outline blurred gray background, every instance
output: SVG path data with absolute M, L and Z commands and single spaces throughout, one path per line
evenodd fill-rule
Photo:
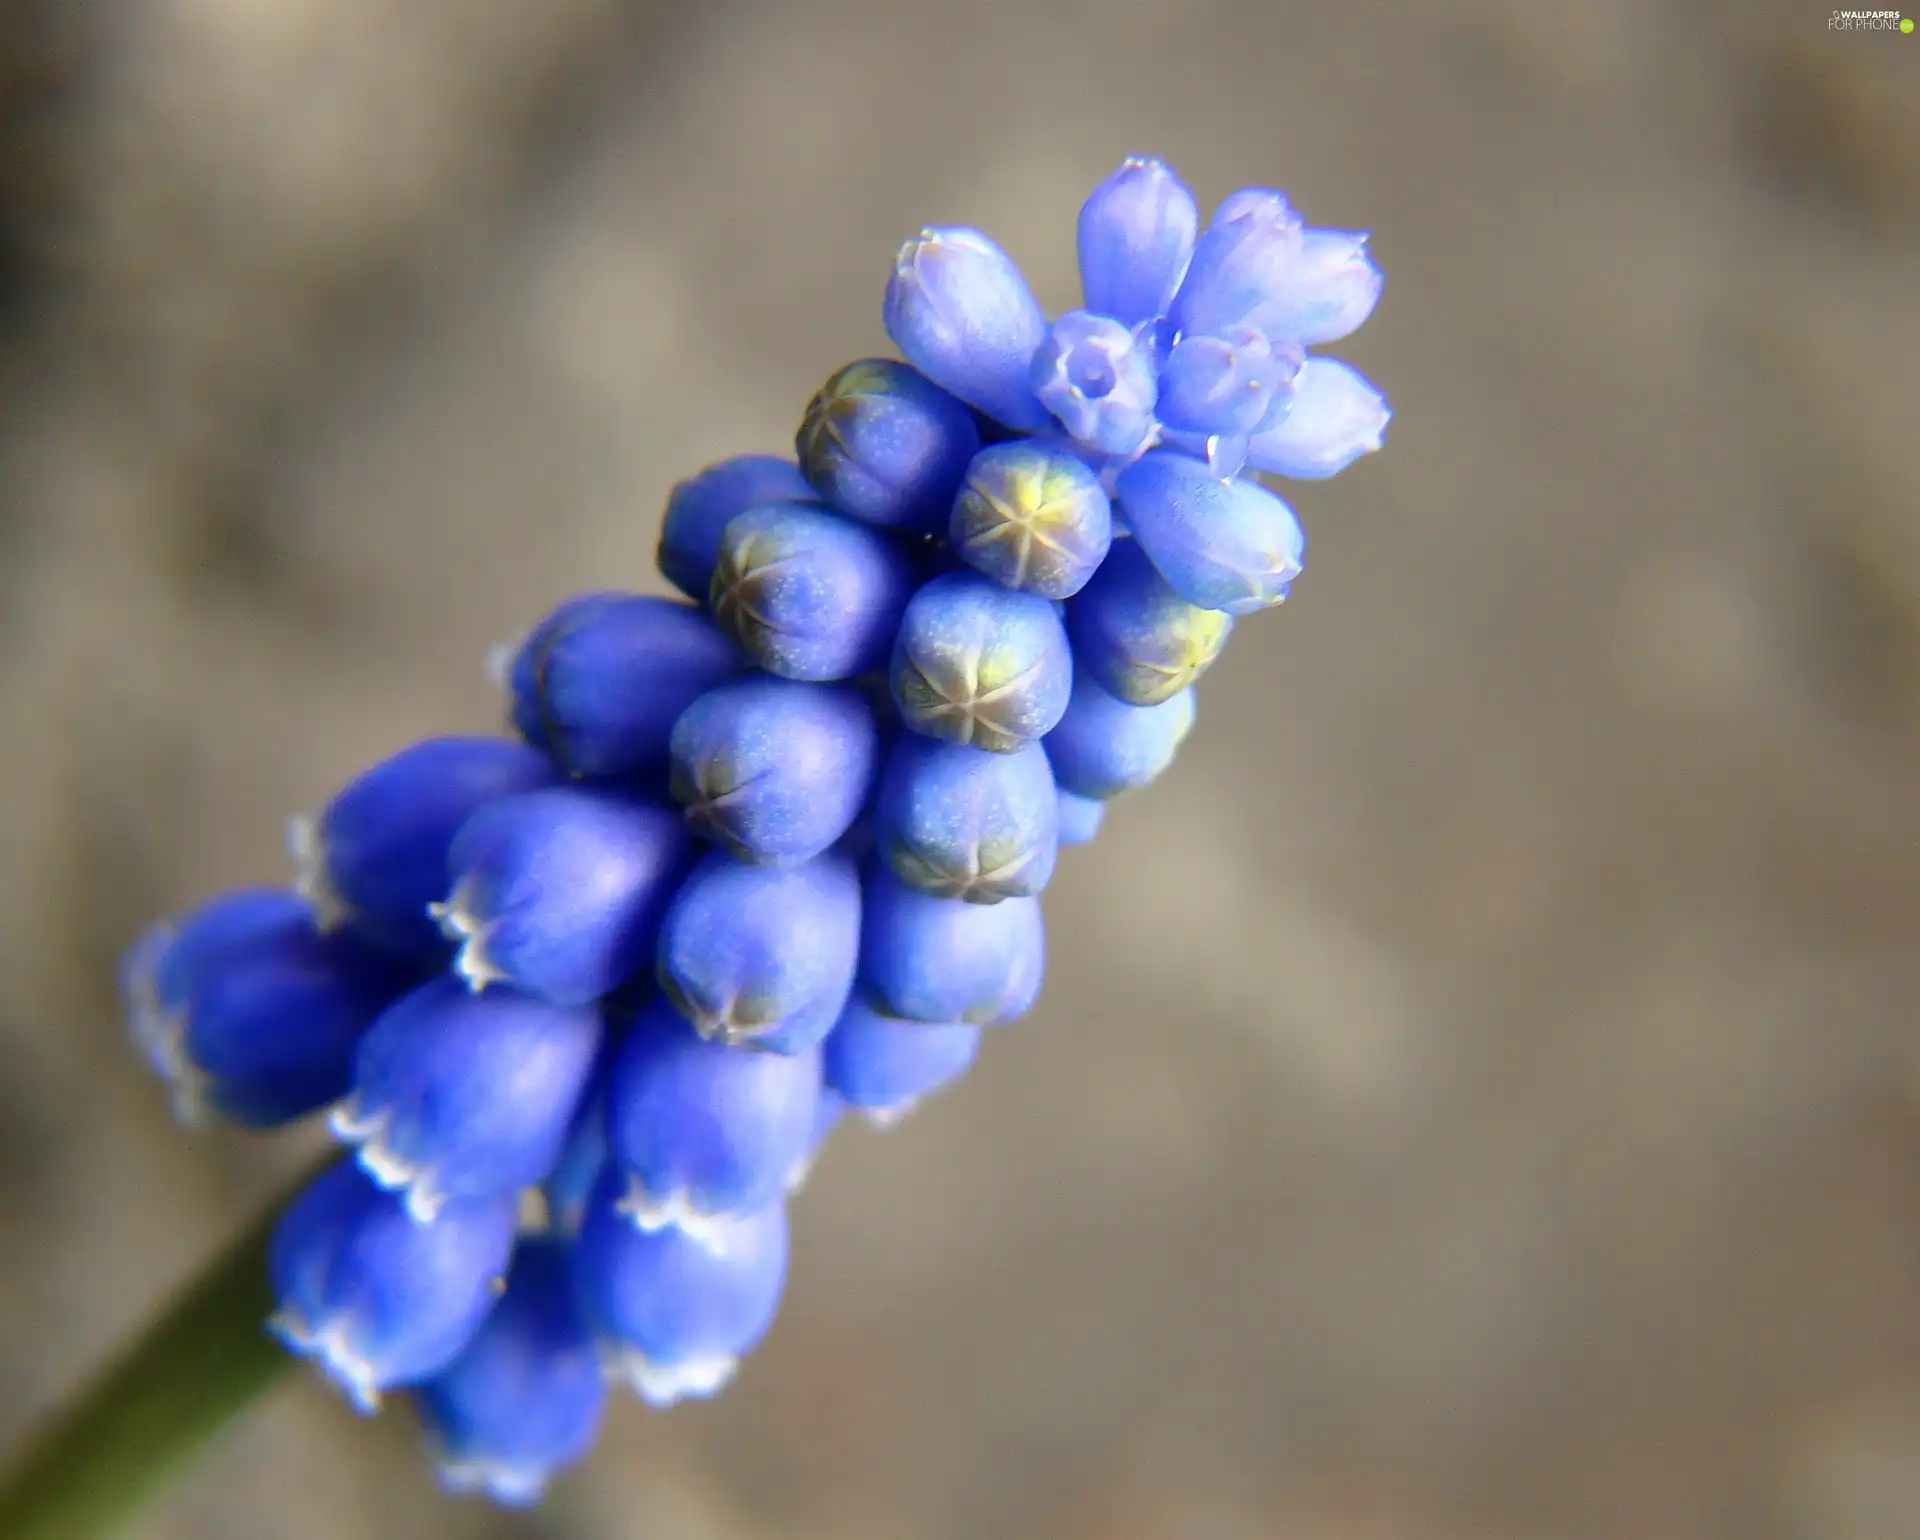
M 785 446 L 809 392 L 839 362 L 886 348 L 878 301 L 895 246 L 925 222 L 981 224 L 1004 240 L 1052 308 L 1073 302 L 1072 220 L 1083 193 L 1126 152 L 1168 155 L 1207 202 L 1249 181 L 1282 184 L 1316 222 L 1371 228 L 1390 281 L 1379 316 L 1348 349 L 1398 408 L 1387 452 L 1297 496 L 1312 548 L 1293 603 L 1241 626 L 1178 767 L 1067 862 L 1048 899 L 1054 960 L 1045 999 L 959 1089 L 892 1133 L 842 1135 L 798 1205 L 796 1269 L 782 1322 L 724 1399 L 655 1417 L 623 1403 L 595 1460 L 527 1519 L 437 1496 L 401 1414 L 362 1424 L 311 1382 L 292 1383 L 182 1485 L 143 1533 L 161 1537 L 658 1537 L 662 1540 L 1905 1540 L 1920 1529 L 1920 227 L 1920 36 L 1829 34 L 1825 0 L 1395 0 L 1327 7 L 1262 0 L 706 0 L 174 0 L 143 6 L 0 5 L 0 1444 L 128 1330 L 303 1158 L 303 1142 L 180 1136 L 119 1036 L 111 963 L 140 924 L 231 884 L 282 877 L 282 820 L 407 740 L 498 720 L 481 657 L 568 591 L 646 586 L 666 488 L 713 457 Z

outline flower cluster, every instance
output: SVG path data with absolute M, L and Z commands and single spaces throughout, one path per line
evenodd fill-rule
M 1163 162 L 1129 159 L 1088 198 L 1077 229 L 1086 306 L 1049 321 L 1008 256 L 977 230 L 929 229 L 902 248 L 885 294 L 885 324 L 906 360 L 863 359 L 833 373 L 805 409 L 793 460 L 747 455 L 675 487 L 664 516 L 658 563 L 689 601 L 603 591 L 565 601 L 497 662 L 514 736 L 434 738 L 372 767 L 294 829 L 296 885 L 227 894 L 142 939 L 124 966 L 133 1034 L 181 1112 L 273 1128 L 325 1109 L 345 1157 L 290 1205 L 271 1248 L 276 1333 L 370 1411 L 387 1390 L 409 1391 L 448 1485 L 521 1503 L 592 1444 L 610 1383 L 625 1382 L 656 1407 L 717 1391 L 771 1325 L 785 1279 L 788 1198 L 844 1112 L 886 1124 L 967 1070 L 985 1033 L 1031 1008 L 1044 972 L 1040 902 L 1061 846 L 1093 838 L 1107 801 L 1158 776 L 1193 724 L 1194 683 L 1220 653 L 1236 616 L 1280 601 L 1299 572 L 1304 539 L 1292 510 L 1245 469 L 1321 478 L 1381 443 L 1386 404 L 1351 367 L 1306 352 L 1359 326 L 1381 288 L 1361 235 L 1307 228 L 1277 191 L 1236 192 L 1202 228 L 1192 196 Z

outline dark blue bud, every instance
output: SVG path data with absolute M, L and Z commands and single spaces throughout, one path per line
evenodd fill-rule
M 1135 540 L 1170 587 L 1189 603 L 1238 615 L 1281 603 L 1301 569 L 1305 534 L 1289 506 L 1253 481 L 1221 480 L 1207 464 L 1173 449 L 1153 450 L 1118 475 L 1117 494 Z
M 1078 255 L 1086 309 L 1114 317 L 1129 326 L 1158 317 L 1166 311 L 1192 256 L 1199 214 L 1193 196 L 1165 162 L 1151 157 L 1130 157 L 1095 189 L 1083 206 L 1078 220 Z
M 1088 585 L 1068 606 L 1067 629 L 1074 648 L 1076 671 L 1130 705 L 1153 706 L 1172 698 L 1193 683 L 1221 655 L 1234 623 L 1231 614 L 1190 604 L 1168 586 L 1136 541 L 1122 542 Z
M 1159 416 L 1169 429 L 1207 435 L 1250 435 L 1270 416 L 1276 397 L 1292 390 L 1306 355 L 1295 343 L 1271 343 L 1264 333 L 1243 326 L 1220 334 L 1191 334 L 1182 338 L 1173 348 L 1161 374 Z
M 584 1458 L 596 1440 L 607 1398 L 598 1352 L 574 1299 L 573 1279 L 565 1247 L 549 1239 L 523 1242 L 514 1258 L 506 1289 L 474 1337 L 452 1363 L 419 1388 L 415 1399 L 442 1487 L 457 1494 L 482 1494 L 506 1506 L 526 1506 L 538 1501 L 552 1475 Z
M 525 745 L 502 739 L 454 736 L 422 741 L 373 767 L 343 789 L 316 818 L 294 819 L 290 832 L 300 893 L 312 902 L 323 930 L 343 924 L 373 943 L 415 956 L 442 952 L 443 941 L 427 907 L 446 894 L 447 852 L 457 831 L 478 809 L 497 799 L 551 784 L 559 777 L 547 758 Z
M 950 573 L 929 581 L 913 597 L 902 616 L 891 665 L 891 692 L 905 724 L 919 733 L 1007 754 L 1047 733 L 1064 710 L 1072 679 L 1072 662 L 1062 622 L 1053 604 L 1039 595 L 1011 591 L 972 573 Z
M 1037 999 L 1044 970 L 1044 938 L 1039 900 L 1019 897 L 989 906 L 933 897 L 909 889 L 884 868 L 870 869 L 866 885 L 866 925 L 862 940 L 860 980 L 872 1003 L 887 1014 L 924 1022 L 999 1025 L 1023 1015 Z
M 1324 479 L 1337 473 L 1358 458 L 1382 447 L 1391 410 L 1380 392 L 1351 366 L 1329 357 L 1308 358 L 1284 417 L 1255 435 L 1248 446 L 1248 462 L 1257 468 L 1297 479 Z
M 709 601 L 718 625 L 763 669 L 788 678 L 813 681 L 841 680 L 882 666 L 914 579 L 907 556 L 880 533 L 811 504 L 789 502 L 770 505 L 742 515 L 727 527 Z
M 849 364 L 834 373 L 809 403 L 796 439 L 800 463 L 810 482 L 836 511 L 876 527 L 925 532 L 943 525 L 968 462 L 980 445 L 971 409 L 907 365 L 891 359 L 868 359 Z
M 1134 706 L 1121 701 L 1088 678 L 1077 679 L 1069 709 L 1045 745 L 1058 785 L 1082 797 L 1104 800 L 1146 785 L 1166 771 L 1192 726 L 1195 711 L 1193 690 L 1187 689 L 1154 706 Z
M 353 1093 L 332 1115 L 331 1127 L 341 1141 L 357 1146 L 359 1164 L 383 1188 L 404 1193 L 407 1211 L 424 1223 L 448 1202 L 517 1191 L 544 1179 L 557 1161 L 587 1087 L 602 1034 L 596 1008 L 557 1009 L 499 987 L 475 996 L 452 978 L 439 978 L 404 997 L 377 1020 L 360 1043 Z
M 995 242 L 977 229 L 927 228 L 900 249 L 886 291 L 882 314 L 886 330 L 908 361 L 939 386 L 1008 427 L 1031 430 L 1045 426 L 1047 415 L 1032 393 L 1029 378 L 1032 361 L 1047 332 L 1045 317 L 1016 264 Z
M 801 1053 L 823 1039 L 844 1006 L 857 962 L 861 917 L 860 886 L 850 861 L 833 853 L 788 867 L 749 866 L 716 852 L 698 865 L 675 898 L 659 940 L 658 976 L 671 1001 L 704 1037 L 790 1054 Z
M 449 854 L 450 895 L 433 909 L 447 936 L 460 942 L 454 970 L 475 991 L 500 981 L 552 1005 L 588 1004 L 646 968 L 668 904 L 694 856 L 695 844 L 672 810 L 601 787 L 567 786 L 533 792 L 491 804 L 461 828 Z
M 673 734 L 671 788 L 693 832 L 722 844 L 741 860 L 756 863 L 783 863 L 807 859 L 835 845 L 858 817 L 872 790 L 879 753 L 879 729 L 864 695 L 852 686 L 814 684 L 753 675 L 707 692 L 682 715 Z
M 1055 320 L 1034 359 L 1030 381 L 1036 396 L 1074 439 L 1108 455 L 1128 456 L 1147 444 L 1154 429 L 1157 388 L 1154 352 L 1149 338 L 1113 319 L 1085 311 L 1071 311 Z
M 892 872 L 909 887 L 936 896 L 983 904 L 1039 894 L 1053 873 L 1058 843 L 1058 810 L 1054 782 L 1044 752 L 1036 743 L 1005 755 L 903 733 L 891 751 L 876 807 L 877 844 Z
M 857 998 L 849 1007 L 826 1044 L 825 1072 L 829 1086 L 846 1102 L 882 1127 L 898 1120 L 929 1095 L 961 1077 L 975 1059 L 982 1028 L 964 1023 L 932 1023 L 890 1017 Z
M 1104 820 L 1105 802 L 1084 796 L 1063 790 L 1058 791 L 1059 821 L 1059 837 L 1061 845 L 1077 845 L 1091 842 L 1097 835 Z
M 1198 239 L 1190 265 L 1167 314 L 1175 336 L 1223 332 L 1242 325 L 1260 327 L 1264 314 L 1281 294 L 1302 258 L 1303 224 L 1281 192 L 1250 187 L 1232 195 L 1224 201 Z
M 175 923 L 157 926 L 128 952 L 120 975 L 131 1035 L 149 1064 L 167 1082 L 176 1118 L 193 1124 L 214 1113 L 255 1128 L 279 1127 L 334 1103 L 349 1090 L 359 1038 L 377 1015 L 418 979 L 418 966 L 370 948 L 347 932 L 319 933 L 311 906 L 291 892 L 253 888 L 222 896 Z
M 700 610 L 677 601 L 647 596 L 606 594 L 583 597 L 561 606 L 526 639 L 509 667 L 513 722 L 528 742 L 548 753 L 571 775 L 599 777 L 631 775 L 664 766 L 674 721 L 702 692 L 742 672 L 748 663 Z
M 503 1286 L 516 1235 L 517 1203 L 514 1196 L 447 1204 L 431 1223 L 416 1223 L 397 1198 L 376 1188 L 351 1161 L 342 1161 L 315 1179 L 280 1218 L 269 1249 L 269 1271 L 278 1307 L 268 1326 L 291 1351 L 312 1361 L 345 1392 L 363 1414 L 376 1410 L 382 1391 L 423 1381 L 445 1368 L 471 1340 Z
M 763 1338 L 775 1318 L 785 1278 L 789 1240 L 784 1206 L 776 1203 L 751 1216 L 716 1225 L 696 1236 L 674 1227 L 642 1232 L 619 1210 L 626 1183 L 620 1172 L 610 1167 L 596 1190 L 572 1257 L 578 1297 L 598 1336 L 604 1368 L 614 1377 L 629 1383 L 648 1404 L 661 1409 L 685 1398 L 710 1398 L 732 1379 L 740 1359 Z
M 674 486 L 665 509 L 657 561 L 663 575 L 687 597 L 703 604 L 708 595 L 725 525 L 740 513 L 778 501 L 815 501 L 818 495 L 794 462 L 769 455 L 745 455 L 719 462 Z
M 1382 292 L 1383 276 L 1366 251 L 1366 233 L 1309 228 L 1304 233 L 1300 259 L 1260 314 L 1260 323 L 1272 335 L 1312 347 L 1339 340 L 1357 330 L 1369 318 Z
M 728 1220 L 757 1211 L 784 1196 L 790 1175 L 813 1148 L 821 1078 L 819 1049 L 788 1055 L 750 1051 L 703 1038 L 664 1000 L 657 998 L 640 1010 L 615 1060 L 608 1093 L 607 1133 L 610 1152 L 627 1178 L 618 1210 L 643 1231 L 672 1226 L 703 1233 Z
M 1004 587 L 1035 593 L 1049 599 L 1063 599 L 1079 591 L 1106 557 L 1112 538 L 1111 503 L 1095 472 L 1075 455 L 1031 439 L 983 449 L 972 461 L 952 509 L 949 536 L 952 548 L 968 565 Z

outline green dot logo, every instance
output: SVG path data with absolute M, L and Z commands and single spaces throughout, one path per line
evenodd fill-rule
M 1899 28 L 1902 33 L 1907 34 L 1913 33 L 1915 29 L 1915 22 L 1913 18 L 1902 18 L 1899 23 Z

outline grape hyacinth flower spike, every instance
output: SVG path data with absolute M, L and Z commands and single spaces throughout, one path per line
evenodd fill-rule
M 800 413 L 791 456 L 746 453 L 687 476 L 667 496 L 657 549 L 659 573 L 683 598 L 593 588 L 558 604 L 499 659 L 504 734 L 429 738 L 374 765 L 295 826 L 292 888 L 243 888 L 150 931 L 128 954 L 122 978 L 132 1036 L 183 1112 L 268 1129 L 322 1112 L 346 1153 L 286 1207 L 258 1266 L 276 1301 L 272 1330 L 365 1409 L 408 1390 L 446 1487 L 521 1505 L 590 1449 L 614 1383 L 658 1407 L 717 1393 L 773 1327 L 788 1270 L 788 1200 L 846 1112 L 885 1125 L 964 1076 L 985 1043 L 1037 1003 L 1046 964 L 1042 895 L 1067 849 L 1097 838 L 1110 803 L 1165 773 L 1196 721 L 1196 697 L 1241 617 L 1281 602 L 1303 572 L 1301 517 L 1260 475 L 1319 481 L 1380 447 L 1391 412 L 1354 366 L 1316 350 L 1351 336 L 1377 305 L 1383 282 L 1362 232 L 1312 226 L 1277 189 L 1236 191 L 1208 217 L 1165 161 L 1131 156 L 1091 192 L 1074 226 L 1082 303 L 1049 317 L 1006 250 L 980 230 L 931 226 L 900 248 L 879 309 L 902 358 L 859 358 L 831 372 Z

